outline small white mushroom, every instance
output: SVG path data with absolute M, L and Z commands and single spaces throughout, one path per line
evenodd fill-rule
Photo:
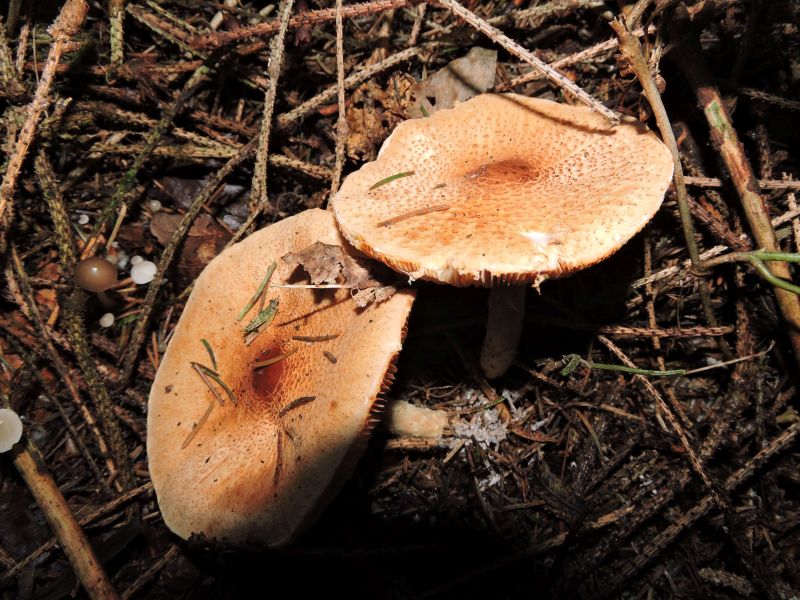
M 14 445 L 20 441 L 23 430 L 23 426 L 20 418 L 14 410 L 2 408 L 0 411 L 0 453 L 9 451 Z
M 146 284 L 151 282 L 154 278 L 157 271 L 157 267 L 153 262 L 142 260 L 142 261 L 135 263 L 131 269 L 130 274 L 135 284 Z M 133 259 L 130 260 L 133 264 Z
M 110 327 L 114 324 L 115 320 L 114 314 L 110 313 L 104 313 L 99 320 L 99 325 L 104 328 Z

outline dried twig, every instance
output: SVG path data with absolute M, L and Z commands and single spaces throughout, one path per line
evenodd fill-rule
M 49 30 L 53 39 L 46 62 L 33 99 L 26 109 L 26 116 L 13 153 L 8 160 L 6 171 L 0 186 L 0 249 L 6 246 L 5 232 L 13 217 L 13 196 L 16 182 L 29 148 L 36 133 L 37 124 L 41 115 L 50 103 L 50 92 L 57 66 L 68 43 L 79 30 L 88 11 L 88 6 L 84 0 L 68 0 L 61 10 L 59 15 Z
M 267 172 L 270 136 L 272 125 L 272 118 L 284 51 L 284 41 L 293 4 L 293 0 L 282 0 L 279 9 L 280 30 L 272 41 L 269 64 L 269 86 L 265 96 L 258 147 L 252 182 L 252 189 L 250 197 L 250 213 L 248 217 L 248 225 L 254 221 L 257 215 L 266 211 L 269 203 L 267 185 Z
M 672 37 L 683 42 L 675 47 L 673 55 L 681 67 L 695 92 L 709 124 L 712 139 L 730 173 L 758 247 L 771 252 L 779 252 L 780 248 L 766 207 L 759 191 L 758 183 L 743 149 L 725 104 L 704 57 L 704 52 L 690 25 L 685 7 L 678 7 L 670 24 Z M 793 347 L 796 362 L 800 365 L 800 298 L 789 291 L 776 288 L 775 293 L 783 318 L 789 326 L 788 335 Z M 791 280 L 791 271 L 785 262 L 771 262 L 768 268 L 775 276 L 787 281 Z
M 138 319 L 130 341 L 124 352 L 122 359 L 122 371 L 119 382 L 119 386 L 126 386 L 134 370 L 136 360 L 142 345 L 149 322 L 153 312 L 158 294 L 165 280 L 166 271 L 171 265 L 181 241 L 188 232 L 194 220 L 204 205 L 216 191 L 223 181 L 233 170 L 237 166 L 254 152 L 258 142 L 256 138 L 240 149 L 238 153 L 233 157 L 210 178 L 198 194 L 174 231 L 171 239 L 164 251 L 158 265 L 156 276 L 150 284 Z
M 96 419 L 83 400 L 72 376 L 64 361 L 53 344 L 53 336 L 33 299 L 33 293 L 24 270 L 17 254 L 12 248 L 12 263 L 6 269 L 6 281 L 15 299 L 19 304 L 23 313 L 33 324 L 47 351 L 47 356 L 55 368 L 79 411 L 96 439 L 98 449 L 106 456 L 106 465 L 111 475 L 115 476 L 118 471 L 117 465 L 106 439 L 107 432 L 101 432 Z M 12 331 L 7 330 L 10 334 L 15 335 Z
M 673 160 L 673 178 L 685 241 L 693 266 L 699 270 L 700 266 L 699 252 L 695 238 L 691 215 L 689 210 L 682 163 L 670 121 L 658 90 L 646 60 L 643 55 L 641 45 L 637 37 L 629 31 L 625 23 L 619 19 L 612 21 L 611 26 L 619 38 L 619 48 L 636 74 L 653 111 L 664 143 L 670 150 Z M 717 324 L 709 322 L 712 326 Z
M 122 505 L 144 493 L 153 490 L 153 485 L 150 481 L 122 494 L 80 519 L 77 524 L 81 527 L 86 527 L 94 523 L 99 519 L 118 509 Z M 8 581 L 15 576 L 40 557 L 47 552 L 51 551 L 58 543 L 58 538 L 53 538 L 40 546 L 30 554 L 20 561 L 12 568 L 0 575 L 0 582 Z
M 163 555 L 148 568 L 138 576 L 134 582 L 126 589 L 122 595 L 122 600 L 128 600 L 158 575 L 159 572 L 163 569 L 173 560 L 178 556 L 180 549 L 177 545 L 173 544 L 169 548 Z
M 168 157 L 184 160 L 201 160 L 206 163 L 210 158 L 218 158 L 229 159 L 235 157 L 242 148 L 238 143 L 229 147 L 217 146 L 213 147 L 203 146 L 162 146 L 154 148 L 151 155 Z M 329 168 L 290 158 L 284 155 L 272 153 L 268 157 L 268 163 L 273 166 L 295 170 L 315 179 L 329 180 L 332 176 L 332 172 Z M 143 148 L 141 144 L 106 144 L 94 144 L 91 149 L 94 152 L 125 155 L 138 154 L 142 152 Z
M 269 36 L 280 29 L 280 19 L 275 19 L 271 21 L 248 27 L 244 27 L 231 31 L 215 33 L 196 37 L 192 42 L 193 48 L 214 47 L 234 43 L 257 37 Z M 342 14 L 344 18 L 353 18 L 404 7 L 423 0 L 376 0 L 343 7 Z M 307 25 L 312 25 L 336 19 L 336 8 L 311 11 L 306 11 L 289 19 L 288 28 L 295 29 Z
M 633 375 L 643 385 L 669 423 L 673 430 L 678 436 L 684 448 L 695 471 L 707 487 L 716 498 L 720 506 L 727 507 L 727 501 L 718 495 L 713 483 L 699 459 L 695 449 L 683 427 L 674 415 L 672 411 L 661 395 L 647 378 L 641 375 Z M 599 341 L 604 345 L 626 365 L 630 368 L 635 368 L 635 364 L 631 361 L 629 357 L 607 338 L 603 336 L 598 336 Z M 679 406 L 675 406 L 676 411 L 681 410 Z
M 636 74 L 653 111 L 664 143 L 670 151 L 673 161 L 673 179 L 685 242 L 694 270 L 699 273 L 702 269 L 687 196 L 681 159 L 670 121 L 647 61 L 644 57 L 639 39 L 629 31 L 625 23 L 619 19 L 611 22 L 611 26 L 619 38 L 621 51 Z M 702 306 L 707 323 L 713 327 L 718 325 L 711 303 L 710 294 L 706 285 L 700 285 L 699 289 Z M 725 339 L 718 338 L 718 344 L 726 359 L 733 357 Z M 647 2 L 639 2 L 636 6 L 641 10 L 645 9 Z
M 107 491 L 111 490 L 96 463 L 94 458 L 84 442 L 82 437 L 72 422 L 69 415 L 62 404 L 53 385 L 42 374 L 36 366 L 36 357 L 23 346 L 16 337 L 8 336 L 3 339 L 15 354 L 21 358 L 33 376 L 39 383 L 44 391 L 44 395 L 56 407 L 72 439 L 80 450 L 85 462 L 94 475 L 96 481 Z M 85 423 L 89 428 L 101 438 L 96 423 Z
M 344 36 L 342 10 L 342 0 L 336 0 L 336 49 L 337 71 L 337 93 L 338 107 L 337 130 L 335 154 L 335 162 L 330 191 L 332 196 L 338 191 L 344 162 L 346 145 L 349 131 L 346 115 L 345 102 L 344 51 Z
M 204 64 L 197 68 L 188 79 L 174 101 L 164 113 L 156 126 L 152 128 L 143 145 L 134 159 L 132 164 L 123 175 L 114 192 L 97 221 L 89 241 L 86 245 L 83 253 L 84 257 L 91 253 L 105 226 L 115 213 L 118 207 L 135 184 L 137 175 L 147 158 L 151 155 L 168 131 L 177 113 L 205 80 L 210 68 Z
M 645 547 L 640 549 L 623 564 L 609 582 L 607 589 L 614 590 L 630 578 L 668 545 L 682 532 L 693 525 L 713 508 L 716 502 L 715 495 L 712 493 L 705 496 L 689 510 L 673 518 L 673 522 L 653 538 Z M 727 492 L 733 491 L 747 479 L 771 457 L 780 452 L 792 442 L 800 430 L 800 423 L 796 422 L 755 455 L 742 467 L 730 475 L 723 483 L 723 489 Z
M 417 47 L 402 50 L 375 64 L 366 66 L 346 78 L 343 83 L 343 87 L 347 90 L 354 88 L 371 79 L 378 74 L 420 54 L 423 48 Z M 277 117 L 277 126 L 286 127 L 292 122 L 301 118 L 338 95 L 339 87 L 338 83 L 327 88 L 315 96 L 293 109 Z M 424 47 L 430 47 L 430 43 Z
M 761 189 L 780 190 L 785 190 L 800 191 L 800 181 L 788 180 L 762 179 L 758 179 L 758 185 Z M 704 188 L 721 188 L 725 183 L 719 178 L 705 177 L 698 177 L 686 176 L 685 181 L 687 185 L 696 186 Z
M 41 456 L 30 440 L 27 439 L 13 450 L 14 462 L 44 515 L 59 540 L 60 544 L 71 563 L 77 577 L 90 597 L 99 600 L 113 600 L 119 598 L 102 566 L 54 480 L 50 474 Z
M 615 37 L 594 45 L 579 52 L 569 55 L 557 60 L 549 65 L 552 69 L 559 69 L 579 63 L 587 61 L 604 52 L 608 52 L 619 47 L 619 39 Z M 514 78 L 507 82 L 496 85 L 491 91 L 498 92 L 506 92 L 526 83 L 543 79 L 544 75 L 539 71 L 535 69 Z M 641 29 L 637 29 L 631 33 L 639 38 L 645 35 L 645 31 Z
M 86 293 L 76 287 L 62 301 L 67 334 L 73 347 L 79 365 L 96 407 L 115 462 L 120 472 L 122 484 L 126 488 L 132 487 L 134 483 L 133 473 L 118 422 L 114 413 L 112 400 L 104 381 L 97 368 L 96 360 L 93 356 L 88 343 L 84 321 Z M 63 273 L 67 276 L 71 275 L 75 262 L 74 245 L 64 204 L 56 184 L 52 168 L 45 154 L 41 151 L 36 160 L 36 169 L 54 224 L 54 228 Z M 21 280 L 25 281 L 22 263 L 15 258 L 15 267 Z
M 749 88 L 741 88 L 740 92 L 756 100 L 771 104 L 786 109 L 796 111 L 800 111 L 800 101 L 788 99 L 782 97 L 767 93 L 761 90 Z
M 14 61 L 9 43 L 3 26 L 2 19 L 0 19 L 0 97 L 5 97 L 14 100 L 18 100 L 23 98 L 26 90 L 20 78 L 20 74 L 17 69 Z
M 494 27 L 464 7 L 455 0 L 438 0 L 438 2 L 451 10 L 454 14 L 463 19 L 473 27 L 484 34 L 516 57 L 530 64 L 542 72 L 547 79 L 567 93 L 573 94 L 582 102 L 608 119 L 613 126 L 619 122 L 619 116 L 612 110 L 606 107 L 570 80 Z
M 112 64 L 117 65 L 122 65 L 124 58 L 124 32 L 123 28 L 124 24 L 125 0 L 109 0 L 108 11 L 109 9 L 110 31 L 111 59 Z

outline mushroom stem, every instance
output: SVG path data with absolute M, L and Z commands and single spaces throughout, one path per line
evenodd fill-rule
M 448 416 L 445 411 L 416 406 L 402 400 L 392 400 L 387 405 L 383 422 L 384 426 L 392 435 L 437 439 L 442 437 L 449 422 Z
M 101 291 L 96 293 L 98 300 L 104 309 L 108 310 L 114 308 L 114 301 L 105 291 Z
M 490 288 L 488 317 L 486 331 L 480 358 L 480 365 L 486 377 L 490 379 L 503 375 L 511 364 L 516 354 L 521 334 L 525 310 L 526 285 L 511 285 L 503 287 Z

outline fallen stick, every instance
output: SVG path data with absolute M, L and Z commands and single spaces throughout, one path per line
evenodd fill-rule
M 14 464 L 23 478 L 53 531 L 71 564 L 79 581 L 90 598 L 100 600 L 115 600 L 119 597 L 92 548 L 82 529 L 78 524 L 64 497 L 46 467 L 38 451 L 30 440 L 25 439 L 12 450 Z

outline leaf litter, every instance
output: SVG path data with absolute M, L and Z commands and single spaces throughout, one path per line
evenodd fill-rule
M 371 304 L 386 301 L 396 293 L 397 287 L 385 283 L 394 276 L 384 265 L 365 258 L 357 258 L 347 254 L 341 246 L 320 242 L 316 242 L 301 251 L 284 255 L 282 259 L 288 266 L 305 271 L 312 285 L 340 285 L 345 288 L 350 288 L 353 299 L 359 308 L 363 308 Z

